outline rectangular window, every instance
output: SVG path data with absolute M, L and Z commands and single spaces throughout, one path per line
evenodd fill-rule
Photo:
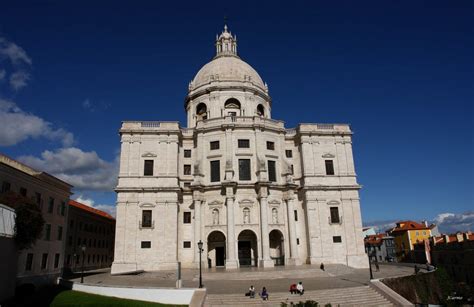
M 294 210 L 294 220 L 297 221 L 298 221 L 298 214 L 297 210 Z
M 191 165 L 187 164 L 185 165 L 184 166 L 183 171 L 184 175 L 191 175 Z
M 61 241 L 62 239 L 63 232 L 63 228 L 62 226 L 58 226 L 57 239 L 57 240 Z
M 339 224 L 340 222 L 340 218 L 339 214 L 338 207 L 330 207 L 330 215 L 331 223 L 334 224 Z
M 42 256 L 41 265 L 41 269 L 44 269 L 42 270 L 46 269 L 48 260 L 48 255 L 47 253 L 43 253 Z
M 42 198 L 41 193 L 35 192 L 35 201 L 37 205 L 41 208 L 42 208 Z
M 143 210 L 142 213 L 142 227 L 147 228 L 153 227 L 152 226 L 152 210 Z
M 61 216 L 65 216 L 66 204 L 64 201 L 62 202 L 61 203 L 61 208 L 60 212 Z
M 210 161 L 211 173 L 211 182 L 219 182 L 220 180 L 220 161 L 218 160 L 214 160 L 216 161 Z
M 49 199 L 48 208 L 48 213 L 53 213 L 54 209 L 54 198 L 50 197 Z
M 183 212 L 183 223 L 186 224 L 190 224 L 191 222 L 191 212 Z
M 299 238 L 296 239 L 297 245 L 301 244 L 300 243 L 300 242 Z
M 293 176 L 294 172 L 294 166 L 292 163 L 290 166 L 291 173 Z
M 58 253 L 56 253 L 55 256 L 54 264 L 54 268 L 58 268 L 59 266 L 60 254 Z
M 341 243 L 342 241 L 342 240 L 341 236 L 333 236 L 333 243 Z
M 8 192 L 10 190 L 11 186 L 11 184 L 9 182 L 5 181 L 2 184 L 2 193 Z
M 46 224 L 45 227 L 45 240 L 48 240 L 49 242 L 51 235 L 51 224 Z
M 219 141 L 213 141 L 211 142 L 210 143 L 210 149 L 213 150 L 218 150 L 219 148 Z
M 144 176 L 153 176 L 154 162 L 154 160 L 144 160 Z
M 332 175 L 336 174 L 334 172 L 334 168 L 333 161 L 331 160 L 325 160 L 326 175 Z
M 292 158 L 292 150 L 285 150 L 286 157 L 288 158 Z
M 27 189 L 23 187 L 21 187 L 19 191 L 20 195 L 24 196 L 25 198 L 27 195 Z
M 274 150 L 275 148 L 275 143 L 273 142 L 267 141 L 266 144 L 267 150 Z
M 27 255 L 26 262 L 25 271 L 30 271 L 32 270 L 33 258 L 33 253 L 28 253 Z
M 251 168 L 250 159 L 240 159 L 238 160 L 239 164 L 239 180 L 251 180 Z
M 247 139 L 239 139 L 238 142 L 238 148 L 249 148 L 250 146 L 249 140 Z
M 183 248 L 191 248 L 191 242 L 189 241 L 183 241 Z
M 191 158 L 191 150 L 187 149 L 185 149 L 184 152 L 184 157 L 187 158 Z
M 151 248 L 151 241 L 141 241 L 141 248 Z
M 269 159 L 268 164 L 268 177 L 269 181 L 274 182 L 276 182 L 276 165 L 275 161 L 270 161 Z

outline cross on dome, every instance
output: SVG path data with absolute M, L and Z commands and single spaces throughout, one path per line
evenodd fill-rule
M 220 35 L 216 36 L 216 57 L 225 56 L 237 56 L 237 40 L 236 35 L 232 36 L 232 34 L 228 29 L 227 24 L 224 24 L 224 29 Z

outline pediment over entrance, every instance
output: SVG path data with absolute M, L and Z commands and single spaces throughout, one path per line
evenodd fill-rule
M 274 199 L 272 199 L 268 201 L 268 204 L 274 206 L 279 206 L 281 203 L 281 201 Z
M 242 207 L 252 207 L 254 205 L 255 201 L 250 199 L 244 199 L 239 201 L 239 206 Z
M 330 153 L 325 153 L 325 154 L 321 156 L 324 158 L 335 158 L 335 155 L 334 155 Z
M 220 200 L 214 200 L 208 203 L 209 208 L 210 207 L 219 207 L 219 208 L 223 206 L 224 202 Z
M 142 157 L 157 157 L 157 155 L 153 153 L 149 152 L 142 154 Z

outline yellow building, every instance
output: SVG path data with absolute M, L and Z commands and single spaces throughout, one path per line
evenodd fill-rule
M 401 221 L 396 223 L 396 227 L 391 230 L 390 233 L 394 238 L 396 249 L 397 260 L 399 261 L 410 260 L 414 249 L 414 245 L 419 242 L 422 242 L 426 239 L 428 239 L 432 236 L 431 231 L 432 227 L 428 226 L 426 222 L 422 223 L 418 223 L 413 221 Z

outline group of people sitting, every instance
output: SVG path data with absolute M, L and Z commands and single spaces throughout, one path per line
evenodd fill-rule
M 297 283 L 299 284 L 291 284 L 290 287 L 289 292 L 292 294 L 296 294 L 303 295 L 304 293 L 304 288 L 302 282 Z M 263 287 L 261 293 L 260 291 L 259 295 L 263 300 L 268 300 L 269 295 L 267 290 L 266 287 Z M 248 296 L 251 298 L 255 298 L 255 295 L 256 291 L 253 285 L 251 285 L 248 292 L 247 291 L 246 296 Z
M 292 284 L 290 287 L 289 292 L 292 294 L 298 294 L 303 295 L 304 293 L 304 288 L 302 282 L 297 283 L 299 284 Z
M 263 287 L 261 293 L 260 291 L 259 295 L 263 300 L 268 300 L 268 292 L 266 288 L 267 287 Z M 255 298 L 255 289 L 253 285 L 251 285 L 248 292 L 247 291 L 246 296 L 249 296 L 251 298 Z

